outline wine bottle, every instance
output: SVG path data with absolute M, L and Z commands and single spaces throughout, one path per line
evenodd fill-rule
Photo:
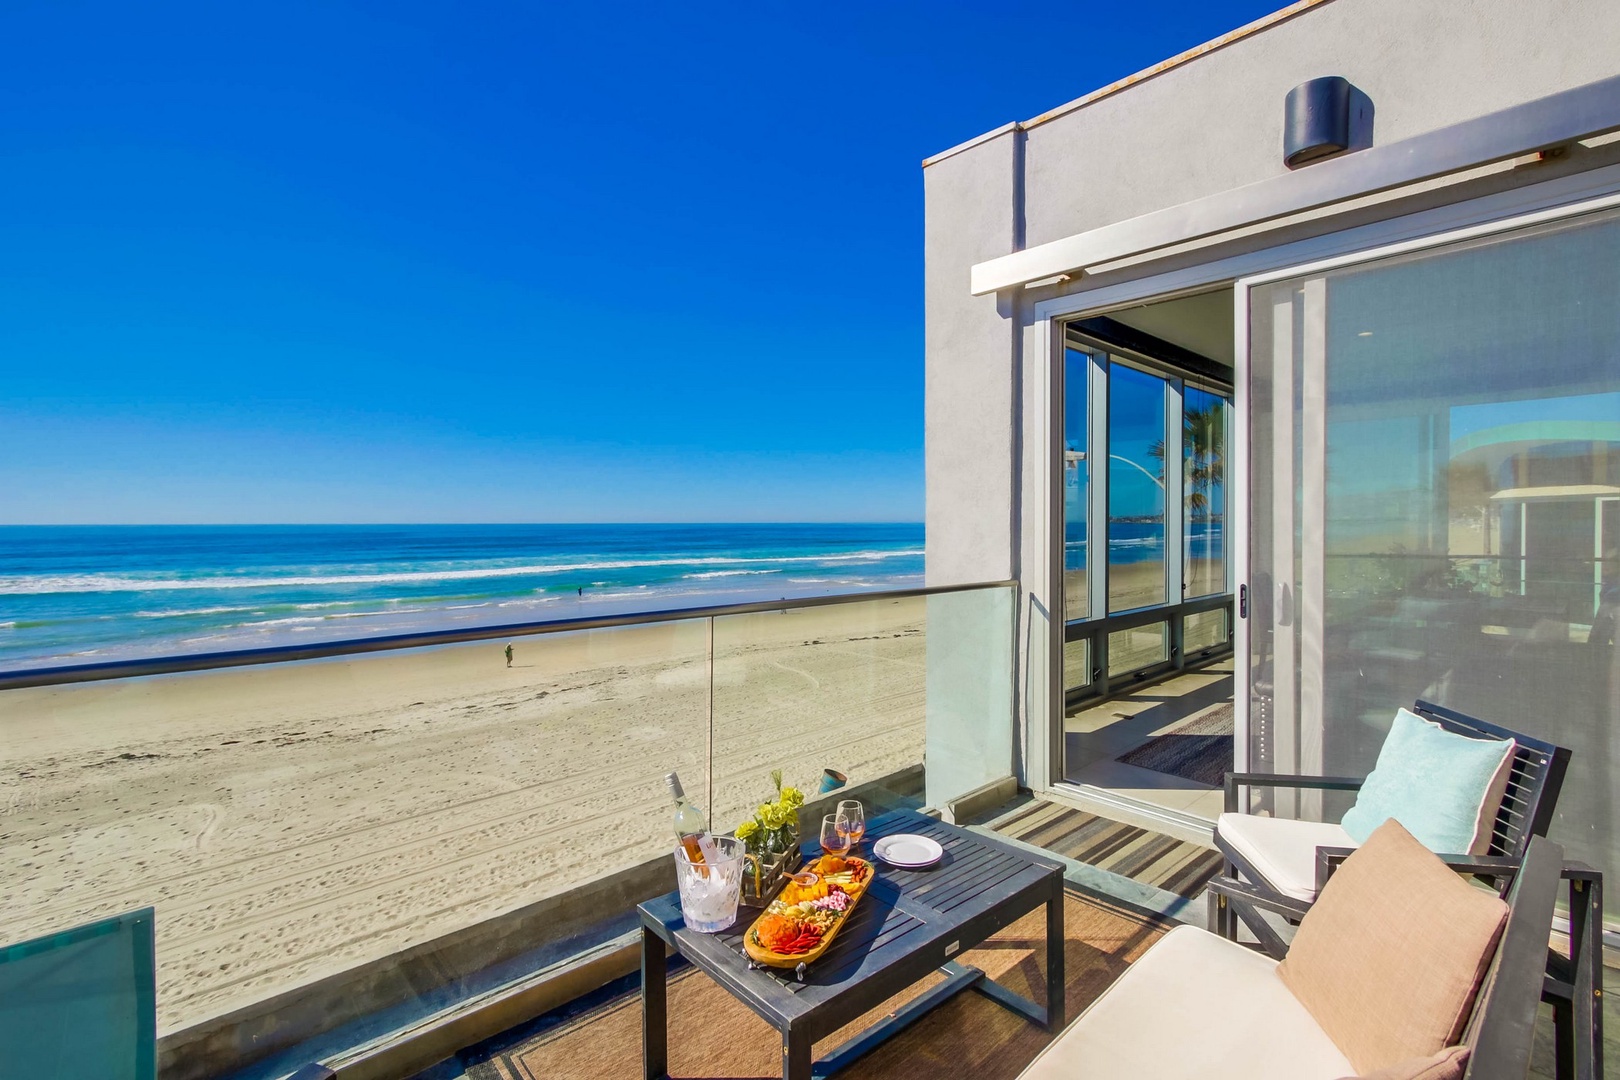
M 670 772 L 665 779 L 675 803 L 674 830 L 678 841 L 690 862 L 695 864 L 716 862 L 717 855 L 704 813 L 701 809 L 688 800 L 676 773 Z

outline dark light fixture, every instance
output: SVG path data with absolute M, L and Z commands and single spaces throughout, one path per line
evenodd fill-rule
M 1351 146 L 1351 111 L 1352 85 L 1341 76 L 1326 76 L 1303 83 L 1288 92 L 1285 105 L 1284 162 L 1289 169 L 1295 169 L 1344 151 Z

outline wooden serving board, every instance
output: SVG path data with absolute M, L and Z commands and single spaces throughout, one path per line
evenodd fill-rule
M 848 922 L 860 900 L 877 875 L 875 865 L 866 860 L 847 856 L 844 861 L 851 866 L 859 864 L 866 867 L 868 871 L 862 882 L 839 886 L 850 896 L 850 903 L 840 918 L 813 949 L 800 953 L 777 953 L 755 942 L 755 929 L 760 921 L 773 913 L 767 908 L 742 937 L 746 952 L 756 962 L 770 967 L 791 969 L 813 962 L 825 953 L 843 927 Z M 801 869 L 813 870 L 820 860 L 808 860 Z

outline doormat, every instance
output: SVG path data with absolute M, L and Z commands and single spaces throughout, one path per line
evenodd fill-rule
M 1227 701 L 1181 722 L 1117 759 L 1123 763 L 1178 777 L 1212 787 L 1222 787 L 1225 773 L 1233 768 L 1234 752 L 1234 705 Z

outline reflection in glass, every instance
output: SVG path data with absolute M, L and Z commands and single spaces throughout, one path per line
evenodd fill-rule
M 1113 632 L 1108 635 L 1108 669 L 1111 678 L 1169 660 L 1169 641 L 1168 624 L 1161 622 Z
M 1422 697 L 1571 748 L 1573 755 L 1551 834 L 1575 857 L 1611 873 L 1620 868 L 1614 776 L 1620 709 L 1620 650 L 1614 624 L 1620 589 L 1616 502 L 1620 496 L 1620 218 L 1609 212 L 1256 288 L 1252 300 L 1253 591 L 1258 598 L 1250 628 L 1253 757 L 1262 761 L 1277 747 L 1319 747 L 1318 760 L 1270 761 L 1281 769 L 1359 775 L 1372 766 L 1396 708 Z M 1300 404 L 1314 395 L 1326 408 L 1314 415 Z M 1316 343 L 1302 338 L 1326 319 Z
M 1186 597 L 1199 597 L 1226 591 L 1225 546 L 1225 515 L 1226 401 L 1221 397 L 1190 385 L 1184 390 L 1183 456 L 1184 524 L 1184 589 Z
M 1227 614 L 1223 608 L 1188 614 L 1183 621 L 1183 652 L 1189 656 L 1204 650 L 1226 645 L 1228 639 Z
M 1088 463 L 1087 455 L 1089 354 L 1069 347 L 1065 352 L 1064 391 L 1063 489 L 1064 493 L 1064 621 L 1074 621 L 1090 617 L 1087 575 Z
M 1092 682 L 1089 648 L 1090 640 L 1084 637 L 1065 642 L 1063 652 L 1063 676 L 1065 689 L 1071 690 L 1087 686 Z
M 1108 573 L 1109 612 L 1125 611 L 1166 602 L 1164 454 L 1166 381 L 1116 361 L 1111 366 L 1109 386 Z

